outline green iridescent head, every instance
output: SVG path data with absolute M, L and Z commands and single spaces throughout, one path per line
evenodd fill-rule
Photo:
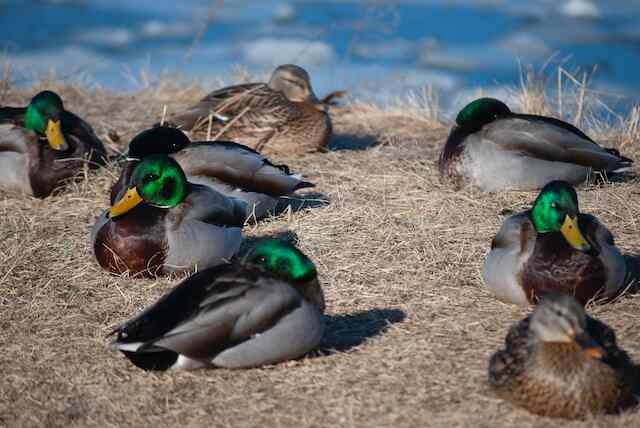
M 296 282 L 301 281 L 307 281 L 317 277 L 317 272 L 315 266 L 310 259 L 294 246 L 276 239 L 269 239 L 260 242 L 252 249 L 244 260 L 249 263 L 260 265 L 269 271 L 288 280 Z
M 580 230 L 578 223 L 579 209 L 577 195 L 573 187 L 568 183 L 564 181 L 552 181 L 543 188 L 533 205 L 531 212 L 531 220 L 537 233 L 559 232 L 563 234 L 568 243 L 576 249 L 585 251 L 589 249 L 590 247 Z
M 142 202 L 161 208 L 173 208 L 182 202 L 186 196 L 188 186 L 187 179 L 180 165 L 174 160 L 164 155 L 154 155 L 145 158 L 137 164 L 131 176 L 127 191 L 123 197 L 111 207 L 111 217 L 116 217 L 129 211 Z
M 43 91 L 33 97 L 26 111 L 24 120 L 25 128 L 33 131 L 40 136 L 46 138 L 51 148 L 55 150 L 65 150 L 69 148 L 62 132 L 61 117 L 64 107 L 61 98 L 55 93 L 51 91 Z
M 456 123 L 461 127 L 477 129 L 499 118 L 505 117 L 511 114 L 511 112 L 507 105 L 497 99 L 489 98 L 480 98 L 466 105 L 459 113 L 456 118 Z

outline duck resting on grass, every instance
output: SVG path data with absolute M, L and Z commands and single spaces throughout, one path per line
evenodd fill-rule
M 246 218 L 261 219 L 273 213 L 280 198 L 292 195 L 297 190 L 314 186 L 314 184 L 303 180 L 301 174 L 292 174 L 286 165 L 277 165 L 248 147 L 231 142 L 223 141 L 191 142 L 183 132 L 174 128 L 159 126 L 144 131 L 133 138 L 129 145 L 128 160 L 118 180 L 111 189 L 111 202 L 114 203 L 126 190 L 126 184 L 132 172 L 140 160 L 155 154 L 166 154 L 178 162 L 190 182 L 207 186 L 223 194 L 246 202 Z
M 611 233 L 596 217 L 579 212 L 577 194 L 569 183 L 562 181 L 554 181 L 547 184 L 541 191 L 530 210 L 508 217 L 493 240 L 484 264 L 483 277 L 485 284 L 501 301 L 523 305 L 534 303 L 542 296 L 551 292 L 560 292 L 572 295 L 583 304 L 595 297 L 613 297 L 624 288 L 627 270 L 626 261 L 616 247 Z
M 115 329 L 112 333 L 118 336 L 111 346 L 123 352 L 132 363 L 145 370 L 192 369 L 207 367 L 247 368 L 277 363 L 299 357 L 312 350 L 320 343 L 324 328 L 322 316 L 325 306 L 323 293 L 318 281 L 315 265 L 297 248 L 278 240 L 268 239 L 260 242 L 240 261 L 211 268 L 193 274 L 141 314 Z
M 625 351 L 617 346 L 614 331 L 605 324 L 587 315 L 583 307 L 571 296 L 560 294 L 553 294 L 545 297 L 531 315 L 511 327 L 505 341 L 506 347 L 496 352 L 491 358 L 489 364 L 489 383 L 500 397 L 539 415 L 573 419 L 585 419 L 595 414 L 612 413 L 636 404 L 634 394 L 638 394 L 639 371 Z
M 198 103 L 187 110 L 169 118 L 172 123 L 185 130 L 194 130 L 208 127 L 210 115 L 213 135 L 222 132 L 219 138 L 235 141 L 261 152 L 265 150 L 270 153 L 299 153 L 316 151 L 324 148 L 328 143 L 332 134 L 331 120 L 327 111 L 334 98 L 342 96 L 343 92 L 336 92 L 329 95 L 322 101 L 318 100 L 311 87 L 309 74 L 303 68 L 289 63 L 276 68 L 268 83 L 250 83 L 225 87 L 210 93 Z
M 451 183 L 458 190 L 467 185 L 475 186 L 484 191 L 491 192 L 502 190 L 527 190 L 540 189 L 551 180 L 563 180 L 575 184 L 583 183 L 596 171 L 604 174 L 624 172 L 630 168 L 632 160 L 620 155 L 616 149 L 606 149 L 601 147 L 579 129 L 570 124 L 551 117 L 514 113 L 500 100 L 489 98 L 480 98 L 470 103 L 460 111 L 439 159 L 440 178 Z
M 205 186 L 188 182 L 184 173 L 176 161 L 164 155 L 154 155 L 145 158 L 136 165 L 126 183 L 126 190 L 112 206 L 98 217 L 92 233 L 93 250 L 100 265 L 107 270 L 116 274 L 128 273 L 149 276 L 205 268 L 223 263 L 236 254 L 241 244 L 241 230 L 245 221 L 246 203 L 223 195 Z
M 89 124 L 74 114 L 65 110 L 62 100 L 59 95 L 51 91 L 43 91 L 34 96 L 27 107 L 0 107 L 0 189 L 22 193 L 39 198 L 45 198 L 66 179 L 76 176 L 84 167 L 87 160 L 91 167 L 105 163 L 105 149 Z

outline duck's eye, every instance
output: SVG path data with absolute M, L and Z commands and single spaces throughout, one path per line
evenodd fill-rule
M 556 202 L 552 202 L 551 205 L 551 207 L 555 209 L 557 208 L 557 204 Z
M 257 262 L 260 263 L 266 263 L 266 259 L 267 260 L 265 256 L 260 256 L 257 258 Z
M 159 177 L 158 175 L 154 174 L 149 174 L 145 176 L 144 181 L 145 183 L 149 183 L 154 181 L 158 179 Z

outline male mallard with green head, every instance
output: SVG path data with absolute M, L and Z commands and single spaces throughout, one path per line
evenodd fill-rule
M 489 364 L 489 383 L 500 397 L 539 415 L 575 419 L 584 419 L 593 414 L 612 413 L 635 403 L 634 392 L 638 393 L 639 372 L 624 350 L 617 346 L 614 331 L 605 324 L 586 315 L 583 307 L 569 295 L 557 294 L 545 297 L 531 315 L 511 327 L 505 341 L 506 347 L 496 352 L 491 358 Z
M 331 121 L 327 111 L 330 100 L 326 102 L 318 100 L 311 87 L 309 74 L 303 68 L 289 63 L 276 68 L 268 83 L 253 83 L 230 86 L 214 91 L 186 111 L 170 117 L 170 121 L 185 130 L 208 126 L 208 117 L 215 113 L 212 123 L 212 133 L 217 134 L 224 129 L 219 139 L 235 141 L 250 147 L 259 152 L 272 153 L 282 152 L 293 153 L 316 151 L 326 146 L 331 138 L 332 130 Z M 330 99 L 334 95 L 329 95 L 326 99 Z
M 299 357 L 312 350 L 319 344 L 323 331 L 324 296 L 318 280 L 315 265 L 299 249 L 280 241 L 272 239 L 262 241 L 240 261 L 211 268 L 196 273 L 182 282 L 157 302 L 139 315 L 113 331 L 118 337 L 111 345 L 125 354 L 133 364 L 146 370 L 191 369 L 206 367 L 247 368 L 276 363 Z
M 178 162 L 191 183 L 205 185 L 225 195 L 245 201 L 247 209 L 246 218 L 254 217 L 258 220 L 274 212 L 280 197 L 289 196 L 297 190 L 314 186 L 314 184 L 303 180 L 301 174 L 292 174 L 287 166 L 274 164 L 265 157 L 250 148 L 236 143 L 223 141 L 191 142 L 183 132 L 175 128 L 163 127 L 155 127 L 139 133 L 129 144 L 128 160 L 118 180 L 111 190 L 111 200 L 113 204 L 126 190 L 126 183 L 139 160 L 154 154 L 166 154 Z
M 102 267 L 116 274 L 125 273 L 151 275 L 191 270 L 196 267 L 202 269 L 223 263 L 236 254 L 241 244 L 241 230 L 245 220 L 246 204 L 242 201 L 227 197 L 205 186 L 190 183 L 177 162 L 164 155 L 155 155 L 146 158 L 136 165 L 126 185 L 126 190 L 115 203 L 98 218 L 92 233 L 93 248 L 97 259 Z
M 577 194 L 569 182 L 553 181 L 545 186 L 534 203 L 532 209 L 507 218 L 491 244 L 491 249 L 484 262 L 483 279 L 488 288 L 502 301 L 523 305 L 536 302 L 539 297 L 551 292 L 561 292 L 573 295 L 583 304 L 593 297 L 612 297 L 623 287 L 627 270 L 625 260 L 616 247 L 611 232 L 593 216 L 579 212 Z
M 486 191 L 540 189 L 551 180 L 563 180 L 576 185 L 585 182 L 593 172 L 612 173 L 621 172 L 629 168 L 632 162 L 614 149 L 604 149 L 573 125 L 551 117 L 514 113 L 501 101 L 490 98 L 480 98 L 470 103 L 460 111 L 439 159 L 439 168 L 442 179 L 452 183 L 457 190 L 469 184 Z
M 61 98 L 53 91 L 44 91 L 37 94 L 26 107 L 0 107 L 0 189 L 19 192 L 45 199 L 64 180 L 77 175 L 84 166 L 85 159 L 89 161 L 90 165 L 103 164 L 105 160 L 105 149 L 88 123 L 65 109 Z

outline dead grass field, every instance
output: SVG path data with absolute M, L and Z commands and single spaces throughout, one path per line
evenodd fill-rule
M 483 194 L 470 190 L 456 193 L 439 184 L 435 162 L 450 126 L 435 119 L 434 112 L 418 104 L 380 108 L 351 103 L 333 112 L 336 134 L 331 152 L 298 158 L 278 157 L 318 185 L 303 201 L 291 201 L 297 209 L 245 229 L 246 237 L 288 233 L 317 264 L 327 299 L 327 332 L 320 351 L 301 360 L 264 368 L 240 371 L 218 370 L 160 373 L 143 372 L 107 346 L 106 332 L 156 300 L 177 282 L 177 278 L 151 280 L 119 278 L 102 271 L 94 260 L 88 238 L 95 217 L 108 203 L 107 191 L 119 172 L 113 167 L 83 177 L 45 201 L 0 192 L 0 426 L 248 426 L 271 427 L 306 426 L 386 427 L 455 426 L 483 427 L 506 426 L 535 427 L 559 426 L 640 427 L 640 413 L 601 417 L 582 423 L 539 418 L 496 399 L 488 389 L 486 371 L 489 355 L 502 344 L 508 327 L 528 311 L 496 301 L 482 285 L 480 270 L 491 240 L 504 217 L 503 210 L 521 211 L 536 197 L 534 193 Z M 45 82 L 29 90 L 0 87 L 0 104 L 25 104 L 36 90 L 47 86 L 60 92 L 68 109 L 82 114 L 112 149 L 123 149 L 132 135 L 160 118 L 163 104 L 171 102 L 169 108 L 183 107 L 204 94 L 203 88 L 162 84 L 128 96 Z M 597 215 L 611 229 L 624 253 L 640 252 L 640 188 L 636 181 L 580 188 L 581 210 Z M 640 361 L 640 297 L 626 296 L 615 303 L 591 307 L 589 311 L 615 328 L 621 345 Z M 640 148 L 632 125 L 597 129 L 595 136 L 640 162 Z M 114 131 L 120 136 L 120 142 L 108 143 Z

